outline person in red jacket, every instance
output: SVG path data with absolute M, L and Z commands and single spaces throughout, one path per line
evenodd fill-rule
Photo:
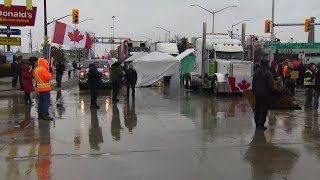
M 34 103 L 31 100 L 31 98 L 30 93 L 34 91 L 33 80 L 33 75 L 32 66 L 27 64 L 23 64 L 21 68 L 22 70 L 23 89 L 24 90 L 25 94 L 24 101 L 25 99 L 25 105 L 31 105 Z
M 38 119 L 41 120 L 53 120 L 53 118 L 49 116 L 50 97 L 51 85 L 52 74 L 49 72 L 49 64 L 47 60 L 43 58 L 39 58 L 38 61 L 38 65 L 35 70 L 34 72 L 34 76 L 36 80 L 37 84 L 37 88 L 39 93 L 38 115 Z

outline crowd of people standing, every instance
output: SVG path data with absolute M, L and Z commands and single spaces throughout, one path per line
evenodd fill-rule
M 125 71 L 119 62 L 113 63 L 110 69 L 110 76 L 112 84 L 112 102 L 115 103 L 119 102 L 118 96 L 121 86 L 122 82 L 122 78 L 124 77 L 126 86 L 127 88 L 127 99 L 129 99 L 130 95 L 130 89 L 132 89 L 132 98 L 135 99 L 135 88 L 137 80 L 137 73 L 133 68 L 132 64 L 129 65 L 129 69 Z M 97 104 L 98 92 L 99 84 L 101 81 L 102 74 L 98 71 L 98 66 L 99 66 L 98 62 L 93 63 L 95 64 L 90 65 L 88 76 L 89 90 L 90 88 L 91 103 L 90 107 L 93 108 L 99 108 L 101 107 Z
M 19 88 L 24 91 L 25 95 L 24 94 L 25 106 L 32 106 L 31 94 L 37 86 L 38 96 L 38 119 L 48 120 L 52 120 L 53 118 L 49 116 L 50 94 L 51 89 L 52 71 L 47 60 L 39 57 L 36 64 L 30 61 L 14 61 L 11 66 L 12 74 L 12 87 L 16 88 L 19 79 L 20 84 Z M 112 97 L 112 102 L 115 103 L 119 102 L 118 95 L 122 84 L 122 80 L 124 77 L 127 88 L 127 99 L 129 99 L 129 93 L 131 88 L 132 92 L 132 98 L 135 99 L 135 89 L 137 78 L 137 74 L 132 65 L 129 65 L 129 69 L 125 71 L 119 62 L 117 62 L 111 65 L 110 72 L 110 76 L 112 83 L 113 92 Z M 98 93 L 98 89 L 101 81 L 102 75 L 98 70 L 99 65 L 97 61 L 94 64 L 90 65 L 88 76 L 88 83 L 90 91 L 91 99 L 91 104 L 90 108 L 95 108 L 97 109 L 101 107 L 97 103 Z M 72 63 L 68 62 L 66 67 L 62 61 L 58 61 L 55 67 L 56 71 L 56 76 L 57 88 L 61 88 L 63 74 L 67 69 L 69 78 L 71 78 L 71 73 L 73 72 L 74 77 L 78 77 L 77 72 L 78 65 L 74 62 Z M 33 80 L 35 80 L 35 84 L 34 85 Z
M 279 87 L 287 88 L 291 93 L 294 97 L 296 89 L 305 89 L 305 110 L 311 109 L 318 110 L 319 106 L 320 88 L 320 63 L 317 65 L 313 63 L 305 64 L 303 60 L 301 59 L 294 61 L 288 59 L 283 62 L 279 63 L 275 60 L 271 62 L 271 65 L 269 65 L 269 60 L 263 60 L 255 66 L 252 85 L 256 103 L 255 108 L 255 121 L 257 129 L 266 129 L 264 126 L 268 112 L 269 101 L 271 96 L 275 89 L 279 89 Z

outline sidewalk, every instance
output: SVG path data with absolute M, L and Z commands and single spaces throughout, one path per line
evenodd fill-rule
M 5 78 L 0 78 L 0 92 L 11 91 L 20 91 L 19 89 L 13 88 L 12 87 L 12 77 L 3 77 Z M 69 81 L 68 74 L 69 73 L 65 72 L 62 79 L 62 83 L 64 83 L 68 81 Z M 51 82 L 52 87 L 55 87 L 56 85 L 55 75 L 54 75 Z M 78 79 L 77 78 L 73 78 L 73 75 L 72 77 L 70 80 Z

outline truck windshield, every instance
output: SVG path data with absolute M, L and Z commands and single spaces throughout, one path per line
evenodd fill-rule
M 241 60 L 242 58 L 242 54 L 244 53 L 240 52 L 216 52 L 216 58 L 219 59 L 237 59 Z

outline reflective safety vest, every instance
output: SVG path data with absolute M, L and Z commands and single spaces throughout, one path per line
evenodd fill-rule
M 40 72 L 45 69 L 42 67 L 38 67 L 34 70 L 36 71 L 34 72 L 37 83 L 37 86 L 38 92 L 43 92 L 50 91 L 51 89 L 51 85 L 50 81 L 46 81 L 41 78 L 43 77 L 40 77 L 39 72 Z
M 306 77 L 308 78 L 304 78 L 304 85 L 307 86 L 314 86 L 315 84 L 315 78 L 312 79 L 312 77 Z M 313 74 L 313 72 L 309 70 L 307 70 L 306 73 L 311 73 L 312 76 Z

